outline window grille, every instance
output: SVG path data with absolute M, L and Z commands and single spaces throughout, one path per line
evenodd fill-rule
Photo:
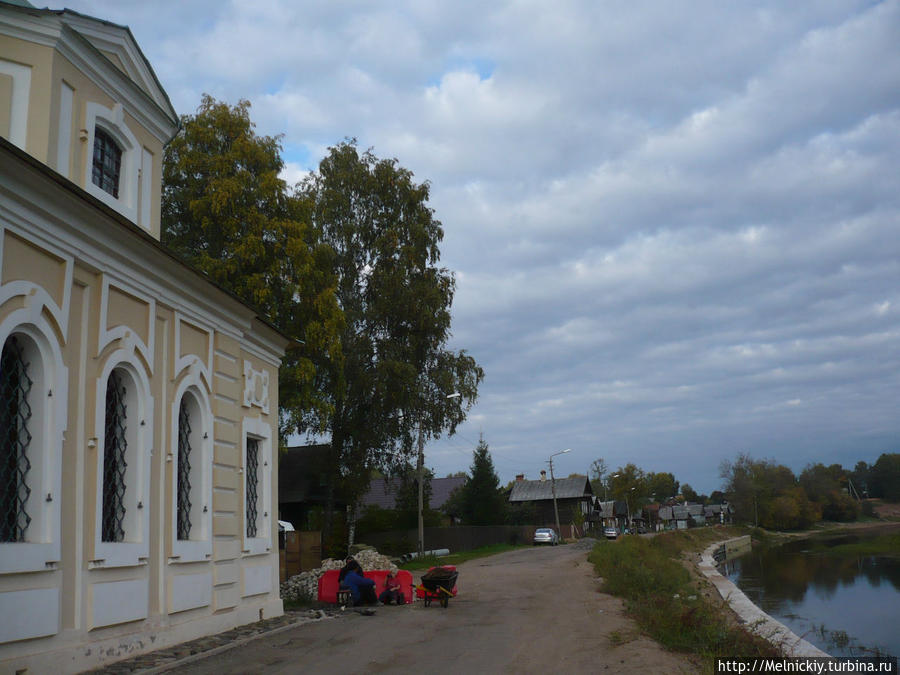
M 27 529 L 32 518 L 26 513 L 26 505 L 31 491 L 26 481 L 31 464 L 27 454 L 32 436 L 28 429 L 31 411 L 28 399 L 33 382 L 28 375 L 29 364 L 25 362 L 23 352 L 15 336 L 6 339 L 0 358 L 0 542 L 24 542 Z
M 191 452 L 190 437 L 191 431 L 190 416 L 185 397 L 183 397 L 180 406 L 178 428 L 178 456 L 177 479 L 177 540 L 186 540 L 190 539 L 191 523 L 191 471 L 190 456 Z
M 122 151 L 111 135 L 99 128 L 95 128 L 92 170 L 92 182 L 114 197 L 118 199 Z
M 257 536 L 258 492 L 258 456 L 259 440 L 248 438 L 246 444 L 246 529 L 248 538 L 254 538 Z
M 126 406 L 125 401 L 126 391 L 119 373 L 115 369 L 109 377 L 107 386 L 104 449 L 103 499 L 102 512 L 102 534 L 101 538 L 103 542 L 119 542 L 124 541 L 125 496 L 126 488 L 125 480 L 127 467 L 126 458 L 127 445 L 126 434 Z

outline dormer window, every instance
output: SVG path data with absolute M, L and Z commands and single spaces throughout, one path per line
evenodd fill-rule
M 92 171 L 92 182 L 106 192 L 118 199 L 119 195 L 119 186 L 121 167 L 122 150 L 110 134 L 96 126 L 94 134 L 94 145 Z

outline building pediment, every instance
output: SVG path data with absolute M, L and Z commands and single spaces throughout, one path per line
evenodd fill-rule
M 178 117 L 168 97 L 128 28 L 68 10 L 37 9 L 4 3 L 6 11 L 0 14 L 0 34 L 23 39 L 56 49 L 114 100 L 122 103 L 128 112 L 165 144 L 178 129 Z

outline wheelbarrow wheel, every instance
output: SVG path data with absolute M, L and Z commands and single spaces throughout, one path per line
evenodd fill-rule
M 442 597 L 440 603 L 441 601 L 441 605 L 443 608 L 447 608 L 449 603 L 449 598 L 445 597 Z
M 424 605 L 425 607 L 429 607 L 431 602 L 431 599 L 430 598 L 426 596 L 424 599 Z

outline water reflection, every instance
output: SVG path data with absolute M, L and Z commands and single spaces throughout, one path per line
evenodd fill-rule
M 858 537 L 854 535 L 814 541 L 797 541 L 770 548 L 757 547 L 749 554 L 728 564 L 724 572 L 759 607 L 817 646 L 834 655 L 856 655 L 870 653 L 873 649 L 893 655 L 900 653 L 900 557 L 828 553 L 827 548 L 856 541 Z

